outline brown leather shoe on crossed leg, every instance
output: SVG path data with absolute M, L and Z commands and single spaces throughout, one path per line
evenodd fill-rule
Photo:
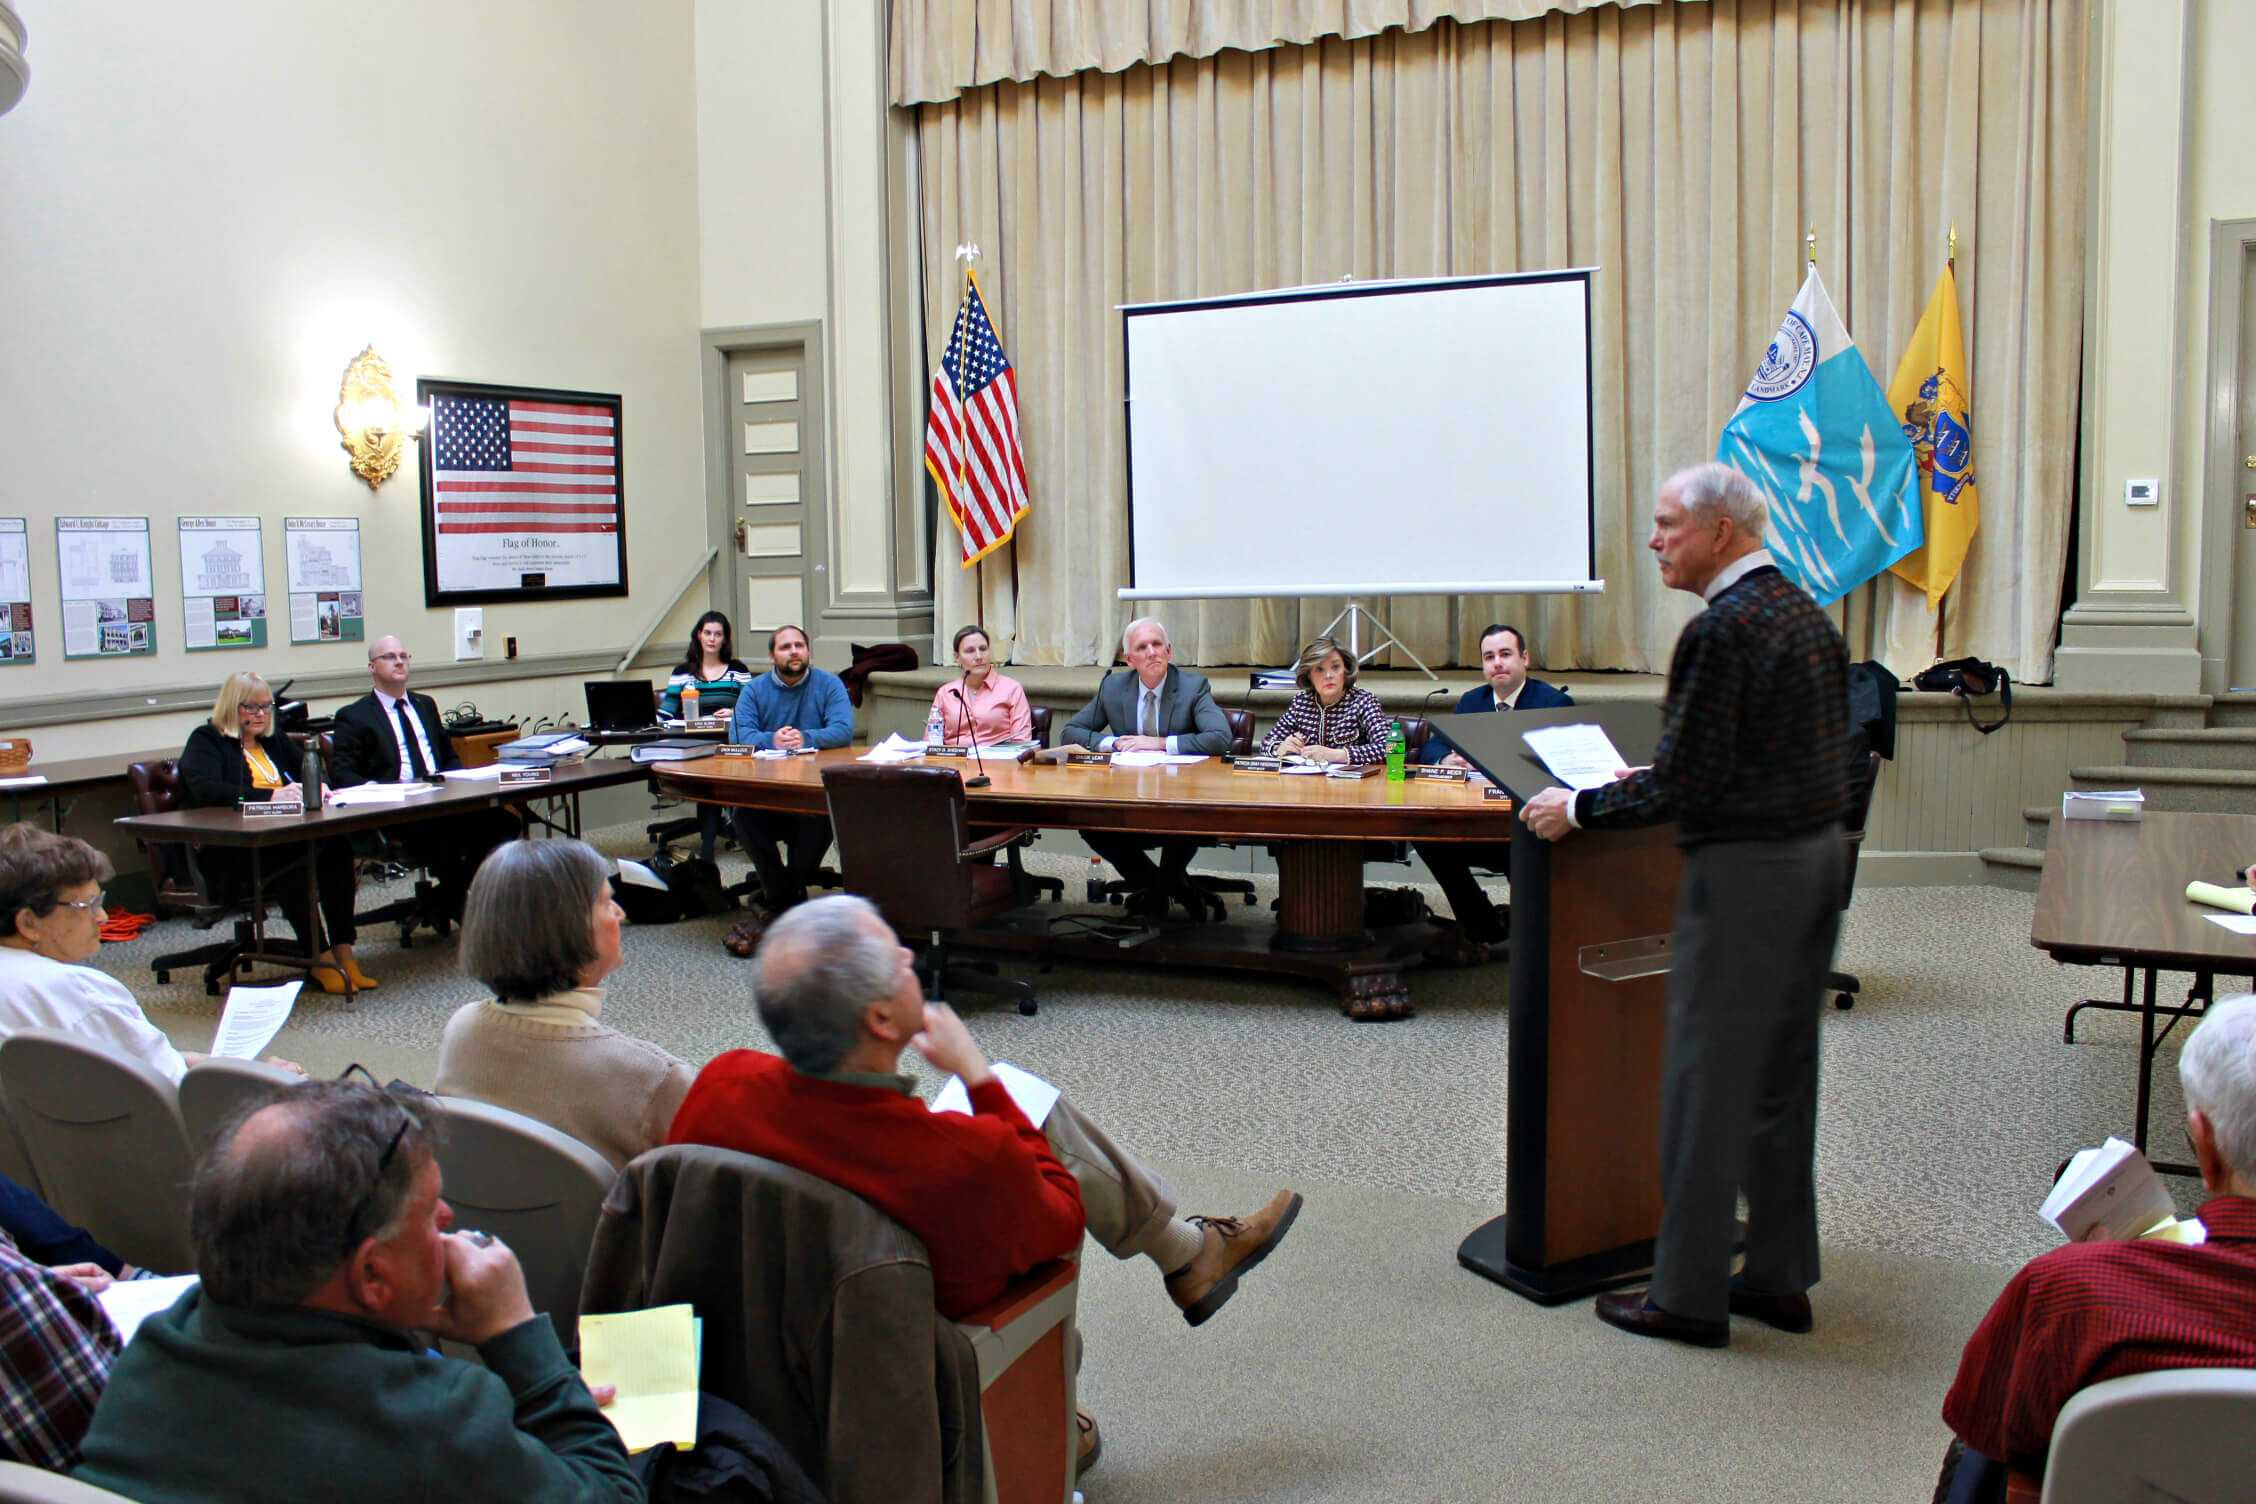
M 1186 1322 L 1194 1327 L 1203 1324 L 1231 1298 L 1241 1275 L 1251 1270 L 1271 1253 L 1295 1221 L 1304 1199 L 1296 1192 L 1280 1191 L 1268 1204 L 1247 1218 L 1193 1216 L 1188 1220 L 1204 1230 L 1204 1245 L 1190 1263 L 1166 1278 L 1165 1285 L 1172 1299 L 1184 1312 Z

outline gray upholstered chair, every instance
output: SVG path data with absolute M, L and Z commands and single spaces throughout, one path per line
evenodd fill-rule
M 45 1469 L 14 1462 L 0 1461 L 0 1504 L 132 1504 L 126 1497 Z
M 214 1057 L 189 1068 L 178 1088 L 179 1109 L 192 1152 L 199 1160 L 221 1130 L 244 1107 L 302 1083 L 304 1077 L 262 1061 Z
M 2149 1372 L 2104 1381 L 2079 1391 L 2059 1413 L 2046 1465 L 2041 1504 L 2136 1504 L 2164 1498 L 2190 1504 L 2218 1504 L 2247 1499 L 2256 1460 L 2256 1370 L 2195 1368 Z
M 4 1091 L 0 1091 L 0 1174 L 44 1198 L 44 1193 L 21 1136 L 9 1114 Z
M 194 1163 L 172 1082 L 140 1061 L 130 1059 L 102 1041 L 60 1030 L 25 1028 L 0 1043 L 0 1085 L 47 1200 L 65 1220 L 80 1225 L 125 1260 L 161 1273 L 185 1272 L 194 1267 L 188 1240 L 188 1184 Z
M 553 1320 L 565 1345 L 575 1345 L 580 1290 L 594 1227 L 615 1175 L 609 1161 L 598 1152 L 548 1125 L 506 1109 L 464 1098 L 430 1098 L 442 1120 L 438 1155 L 445 1195 L 458 1229 L 487 1231 L 509 1245 L 522 1264 L 533 1305 Z

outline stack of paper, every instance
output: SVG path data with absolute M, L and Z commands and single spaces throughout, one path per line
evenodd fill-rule
M 925 755 L 925 743 L 920 740 L 915 741 L 896 733 L 864 754 L 860 760 L 882 763 L 896 763 L 920 758 Z
M 149 1316 L 168 1309 L 187 1291 L 198 1284 L 198 1276 L 190 1275 L 115 1281 L 95 1298 L 118 1331 L 121 1343 L 130 1342 L 140 1326 Z
M 1116 751 L 1111 756 L 1112 765 L 1123 767 L 1141 767 L 1198 763 L 1207 759 L 1202 755 L 1170 753 L 1163 751 Z
M 696 1445 L 702 1326 L 687 1303 L 652 1309 L 601 1315 L 582 1315 L 579 1319 L 582 1375 L 588 1386 L 615 1385 L 617 1396 L 603 1412 L 618 1430 L 629 1453 L 670 1442 L 684 1449 Z
M 2069 1162 L 2039 1212 L 2071 1241 L 2083 1241 L 2102 1226 L 2110 1239 L 2124 1240 L 2145 1235 L 2148 1231 L 2176 1222 L 2176 1207 L 2166 1187 L 2143 1155 L 2130 1144 L 2112 1136 L 2099 1147 L 2082 1149 Z
M 2141 820 L 2143 811 L 2143 791 L 2136 789 L 2116 791 L 2074 791 L 2063 793 L 2063 819 L 2102 820 L 2133 822 Z
M 438 786 L 427 782 L 408 782 L 404 783 L 369 783 L 347 788 L 329 790 L 326 797 L 329 804 L 336 806 L 378 805 L 404 802 L 413 795 L 431 792 Z
M 498 780 L 506 769 L 504 764 L 497 762 L 478 767 L 443 770 L 440 775 L 444 780 L 467 782 Z
M 1602 726 L 1586 723 L 1541 728 L 1524 733 L 1523 739 L 1560 783 L 1578 791 L 1606 786 L 1628 765 Z

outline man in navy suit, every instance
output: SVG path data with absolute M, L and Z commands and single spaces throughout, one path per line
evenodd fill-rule
M 1067 743 L 1106 752 L 1140 750 L 1215 756 L 1230 749 L 1231 733 L 1227 718 L 1214 702 L 1207 678 L 1171 665 L 1171 644 L 1164 626 L 1152 618 L 1138 618 L 1123 633 L 1123 654 L 1129 666 L 1126 672 L 1108 674 L 1091 700 L 1067 723 L 1062 736 Z M 1156 865 L 1145 852 L 1155 842 L 1123 832 L 1083 831 L 1082 840 L 1136 890 L 1132 908 L 1163 917 L 1171 896 L 1200 915 L 1206 904 L 1189 887 L 1185 870 L 1199 843 L 1196 839 L 1179 837 L 1158 841 L 1162 860 Z
M 1472 874 L 1472 867 L 1505 868 L 1510 860 L 1508 843 L 1418 842 L 1414 848 L 1447 896 L 1453 915 L 1466 937 L 1480 946 L 1502 941 L 1509 935 L 1509 910 L 1495 907 Z M 1563 690 L 1527 677 L 1529 658 L 1523 634 L 1513 626 L 1495 623 L 1484 630 L 1480 642 L 1485 683 L 1463 695 L 1454 710 L 1460 714 L 1572 706 L 1571 696 Z M 1471 764 L 1437 738 L 1430 738 L 1420 750 L 1421 762 L 1469 768 Z

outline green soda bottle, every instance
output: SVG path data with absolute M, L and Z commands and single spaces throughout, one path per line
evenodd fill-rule
M 1386 778 L 1388 782 L 1400 783 L 1406 780 L 1406 745 L 1403 727 L 1399 720 L 1391 721 L 1386 757 Z

